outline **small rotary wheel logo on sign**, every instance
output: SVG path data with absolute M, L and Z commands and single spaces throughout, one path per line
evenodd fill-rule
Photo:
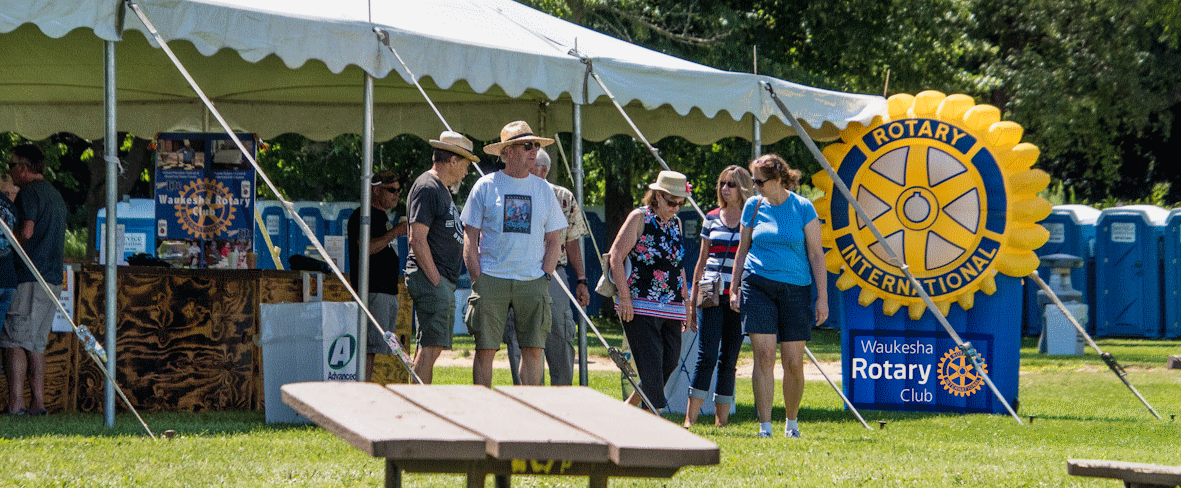
M 186 184 L 181 191 L 174 208 L 177 220 L 188 233 L 197 238 L 210 239 L 218 237 L 229 228 L 235 216 L 236 209 L 233 204 L 234 196 L 226 186 L 216 180 L 201 178 Z
M 843 290 L 860 286 L 859 304 L 867 306 L 882 297 L 884 314 L 893 315 L 905 304 L 912 319 L 920 319 L 926 309 L 917 289 L 887 251 L 887 245 L 910 271 L 945 316 L 954 301 L 966 310 L 973 306 L 975 291 L 995 292 L 995 272 L 1024 277 L 1037 268 L 1038 260 L 1033 250 L 1044 244 L 1050 235 L 1037 223 L 1051 212 L 1051 204 L 1036 195 L 1050 183 L 1044 171 L 1030 169 L 1040 151 L 1030 143 L 1019 143 L 1024 131 L 1018 124 L 1000 121 L 1000 110 L 988 105 L 975 105 L 971 97 L 927 91 L 916 96 L 898 94 L 889 99 L 889 115 L 867 127 L 854 123 L 841 132 L 842 141 L 824 148 L 825 155 L 884 239 L 881 243 L 841 193 L 834 191 L 832 179 L 824 171 L 813 176 L 813 183 L 827 194 L 815 204 L 825 224 L 822 233 L 828 271 L 841 274 L 836 285 Z
M 938 376 L 941 385 L 947 392 L 960 397 L 969 396 L 980 390 L 984 382 L 982 373 L 987 374 L 987 366 L 982 360 L 980 364 L 982 371 L 978 373 L 975 368 L 962 351 L 957 348 L 952 348 L 943 355 L 938 366 Z

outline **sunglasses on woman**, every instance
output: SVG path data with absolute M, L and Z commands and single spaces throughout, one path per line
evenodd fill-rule
M 678 208 L 685 204 L 685 199 L 670 199 L 667 197 L 662 195 L 662 197 L 668 206 Z
M 761 187 L 762 186 L 766 183 L 770 181 L 774 181 L 774 179 L 770 179 L 766 180 L 760 179 L 755 178 L 754 180 L 753 178 L 753 183 L 757 186 Z
M 734 188 L 738 188 L 739 186 L 738 182 L 732 181 L 724 181 L 718 183 L 718 188 L 727 188 L 725 187 Z

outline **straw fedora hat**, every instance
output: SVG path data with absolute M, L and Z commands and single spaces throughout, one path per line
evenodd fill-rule
M 440 134 L 439 140 L 430 140 L 429 142 L 432 147 L 452 152 L 461 156 L 474 162 L 479 162 L 479 158 L 472 153 L 473 147 L 472 141 L 458 132 L 450 131 L 445 131 Z
M 685 175 L 679 172 L 673 171 L 660 171 L 656 182 L 649 185 L 649 189 L 667 192 L 676 197 L 688 198 L 690 195 L 688 188 L 687 179 Z
M 508 124 L 502 128 L 500 142 L 484 145 L 484 152 L 491 155 L 500 156 L 502 148 L 508 145 L 523 142 L 537 142 L 543 147 L 554 143 L 554 139 L 536 136 L 528 124 L 523 121 L 516 121 Z

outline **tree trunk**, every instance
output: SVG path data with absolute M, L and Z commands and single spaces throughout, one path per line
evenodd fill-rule
M 99 253 L 95 243 L 100 238 L 97 223 L 97 212 L 106 207 L 106 191 L 107 163 L 105 159 L 106 141 L 99 139 L 94 142 L 95 156 L 88 161 L 88 165 L 91 177 L 85 207 L 87 214 L 87 226 L 89 238 L 87 242 L 87 258 L 93 262 L 98 262 Z M 153 150 L 149 149 L 150 140 L 135 138 L 129 151 L 119 154 L 122 168 L 116 183 L 118 195 L 128 194 L 139 178 L 143 171 L 153 167 L 152 162 Z M 119 133 L 119 142 L 126 138 L 126 133 Z M 117 141 L 116 148 L 120 145 Z

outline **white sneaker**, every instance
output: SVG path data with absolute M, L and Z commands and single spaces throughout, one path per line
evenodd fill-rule
M 768 438 L 772 437 L 772 433 L 769 431 L 761 430 L 757 433 L 757 437 L 764 438 Z
M 788 438 L 801 438 L 801 435 L 799 430 L 795 429 L 785 429 L 785 436 Z

